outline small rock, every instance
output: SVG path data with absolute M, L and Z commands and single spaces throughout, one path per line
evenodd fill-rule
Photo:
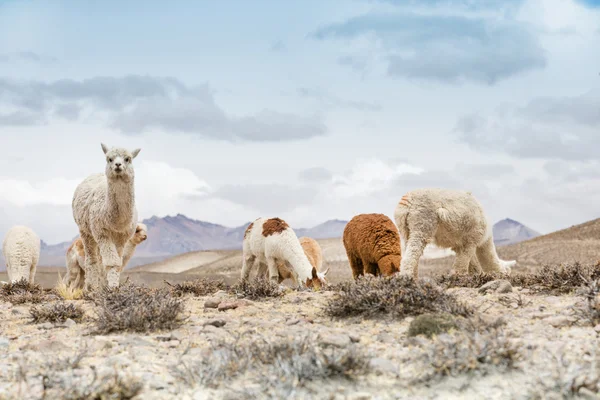
M 352 343 L 356 343 L 360 342 L 361 338 L 360 335 L 353 333 L 351 333 L 348 335 Z
M 220 328 L 226 325 L 226 321 L 225 321 L 222 319 L 213 319 L 215 320 L 210 320 L 206 322 L 203 324 L 204 326 L 211 325 L 215 327 Z
M 175 340 L 183 341 L 187 336 L 184 332 L 180 331 L 174 331 L 171 333 L 171 337 Z
M 600 400 L 600 395 L 599 395 L 584 387 L 581 387 L 578 392 L 578 393 L 582 398 L 592 400 Z
M 224 311 L 238 308 L 247 306 L 251 304 L 252 303 L 247 300 L 243 299 L 235 301 L 229 301 L 221 302 L 218 306 L 218 310 L 220 311 Z
M 320 343 L 323 345 L 336 347 L 343 348 L 347 346 L 351 343 L 350 337 L 345 334 L 329 334 L 327 335 L 323 335 L 320 339 Z
M 594 329 L 597 333 L 600 333 L 600 324 L 599 324 L 595 326 Z
M 380 373 L 389 373 L 397 375 L 398 371 L 397 367 L 391 360 L 384 358 L 373 358 L 370 362 L 371 369 Z
M 44 352 L 48 351 L 49 352 L 60 352 L 68 350 L 69 348 L 68 346 L 59 340 L 55 339 L 48 340 L 42 340 L 38 342 L 34 343 L 30 343 L 26 344 L 23 348 L 25 350 L 30 350 Z
M 204 308 L 218 308 L 220 303 L 223 301 L 221 299 L 211 298 L 204 301 Z
M 373 399 L 373 396 L 371 394 L 364 392 L 357 392 L 352 394 L 351 394 L 346 398 L 349 400 L 368 400 Z
M 556 315 L 556 316 L 549 317 L 543 320 L 552 326 L 556 328 L 558 328 L 572 325 L 573 321 L 574 322 L 572 318 L 565 316 L 560 315 Z
M 423 314 L 418 316 L 410 323 L 407 336 L 412 337 L 419 335 L 430 337 L 446 332 L 452 329 L 458 329 L 459 327 L 458 319 L 452 315 L 447 313 L 432 313 L 428 314 Z
M 38 329 L 50 329 L 54 328 L 54 326 L 53 324 L 49 322 L 46 322 L 38 325 Z
M 69 327 L 75 326 L 77 323 L 73 320 L 69 318 L 65 321 L 64 326 Z
M 4 337 L 0 337 L 0 348 L 4 348 L 9 346 L 10 340 L 8 338 Z
M 477 291 L 481 294 L 492 293 L 509 293 L 513 291 L 512 286 L 509 281 L 505 280 L 495 280 L 487 283 L 480 287 Z
M 294 319 L 291 319 L 287 321 L 286 320 L 286 325 L 290 326 L 295 325 L 297 325 L 300 321 L 300 319 L 296 318 L 292 318 Z

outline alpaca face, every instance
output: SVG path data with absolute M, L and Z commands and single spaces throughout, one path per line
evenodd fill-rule
M 139 223 L 138 223 L 136 227 L 136 231 L 131 239 L 134 244 L 138 245 L 147 239 L 147 229 L 145 224 Z
M 312 288 L 316 290 L 319 290 L 324 287 L 328 286 L 328 281 L 327 283 L 326 275 L 329 269 L 329 268 L 323 272 L 317 272 L 316 268 L 313 267 L 312 272 L 312 278 L 307 278 L 306 285 L 308 288 Z
M 106 145 L 102 144 L 102 148 L 105 154 L 107 163 L 105 170 L 106 176 L 110 179 L 120 179 L 129 180 L 134 177 L 134 171 L 132 163 L 133 159 L 138 155 L 140 149 L 137 149 L 132 152 L 122 148 L 113 148 L 109 149 Z

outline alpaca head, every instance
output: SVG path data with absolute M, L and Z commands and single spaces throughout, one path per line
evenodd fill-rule
M 318 272 L 314 266 L 312 269 L 312 277 L 306 279 L 306 287 L 311 288 L 318 290 L 328 285 L 327 281 L 326 276 L 329 270 L 329 268 L 322 272 Z
M 136 230 L 134 234 L 130 240 L 136 245 L 138 245 L 147 239 L 147 229 L 146 225 L 142 223 L 138 223 L 136 227 Z
M 397 272 L 399 272 L 400 268 L 401 260 L 401 254 L 390 254 L 383 257 L 378 261 L 378 265 L 380 273 L 385 276 L 390 276 Z
M 136 149 L 131 152 L 122 148 L 108 148 L 105 144 L 101 144 L 102 149 L 106 157 L 106 163 L 107 161 L 105 172 L 108 179 L 116 179 L 131 180 L 134 176 L 134 170 L 132 162 L 134 158 L 138 155 L 141 149 Z

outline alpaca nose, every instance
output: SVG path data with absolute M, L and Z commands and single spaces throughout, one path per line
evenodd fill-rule
M 114 164 L 116 165 L 115 166 L 118 168 L 120 168 L 122 164 L 118 162 Z

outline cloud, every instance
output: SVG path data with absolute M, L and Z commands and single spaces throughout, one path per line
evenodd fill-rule
M 387 62 L 387 72 L 388 76 L 452 83 L 469 81 L 489 85 L 532 70 L 544 68 L 546 64 L 546 53 L 534 33 L 523 23 L 507 18 L 494 18 L 485 16 L 414 12 L 408 9 L 400 11 L 366 14 L 351 18 L 343 22 L 331 24 L 318 29 L 312 36 L 320 40 L 337 39 L 348 41 L 368 37 Z M 361 57 L 356 55 L 350 57 L 346 56 L 343 61 L 355 68 L 362 68 Z
M 333 176 L 331 172 L 325 168 L 319 167 L 313 167 L 300 171 L 299 175 L 299 179 L 304 182 L 321 182 L 330 181 Z
M 303 87 L 297 89 L 298 95 L 305 98 L 309 98 L 317 100 L 329 107 L 334 107 L 356 109 L 356 110 L 373 112 L 382 110 L 382 106 L 377 103 L 363 101 L 347 100 L 342 99 L 318 89 L 314 89 Z
M 526 106 L 503 105 L 489 115 L 473 114 L 460 118 L 453 130 L 459 140 L 476 150 L 492 153 L 505 153 L 516 157 L 527 158 L 576 160 L 597 159 L 597 150 L 600 145 L 600 136 L 597 131 L 600 125 L 600 90 L 596 89 L 578 96 L 568 97 L 542 97 L 531 100 Z
M 128 135 L 134 135 L 156 130 L 193 135 L 206 138 L 230 141 L 286 141 L 304 139 L 325 135 L 328 131 L 320 118 L 287 114 L 267 109 L 250 116 L 230 116 L 216 104 L 212 90 L 206 85 L 190 87 L 176 79 L 133 75 L 120 78 L 110 77 L 98 77 L 78 81 L 66 79 L 48 83 L 36 81 L 24 82 L 0 79 L 0 104 L 11 110 L 9 114 L 0 114 L 0 124 L 7 125 L 45 124 L 52 119 L 63 119 L 74 121 L 98 117 L 110 127 Z
M 283 41 L 279 40 L 274 42 L 273 42 L 270 47 L 270 51 L 278 53 L 278 52 L 282 52 L 286 50 L 287 48 Z
M 488 180 L 493 180 L 500 177 L 509 176 L 514 176 L 518 173 L 516 169 L 513 165 L 507 164 L 468 164 L 460 163 L 455 166 L 455 170 L 458 176 L 462 176 L 466 178 L 472 178 Z
M 57 62 L 57 59 L 51 56 L 44 55 L 36 53 L 29 51 L 25 51 L 21 52 L 16 52 L 0 54 L 0 63 L 17 63 L 21 62 L 41 64 L 48 64 Z
M 278 184 L 247 184 L 245 185 L 225 185 L 217 189 L 214 193 L 214 197 L 230 201 L 248 207 L 266 215 L 275 216 L 279 213 L 290 211 L 299 206 L 306 205 L 313 203 L 317 194 L 317 188 L 310 186 L 294 186 Z

